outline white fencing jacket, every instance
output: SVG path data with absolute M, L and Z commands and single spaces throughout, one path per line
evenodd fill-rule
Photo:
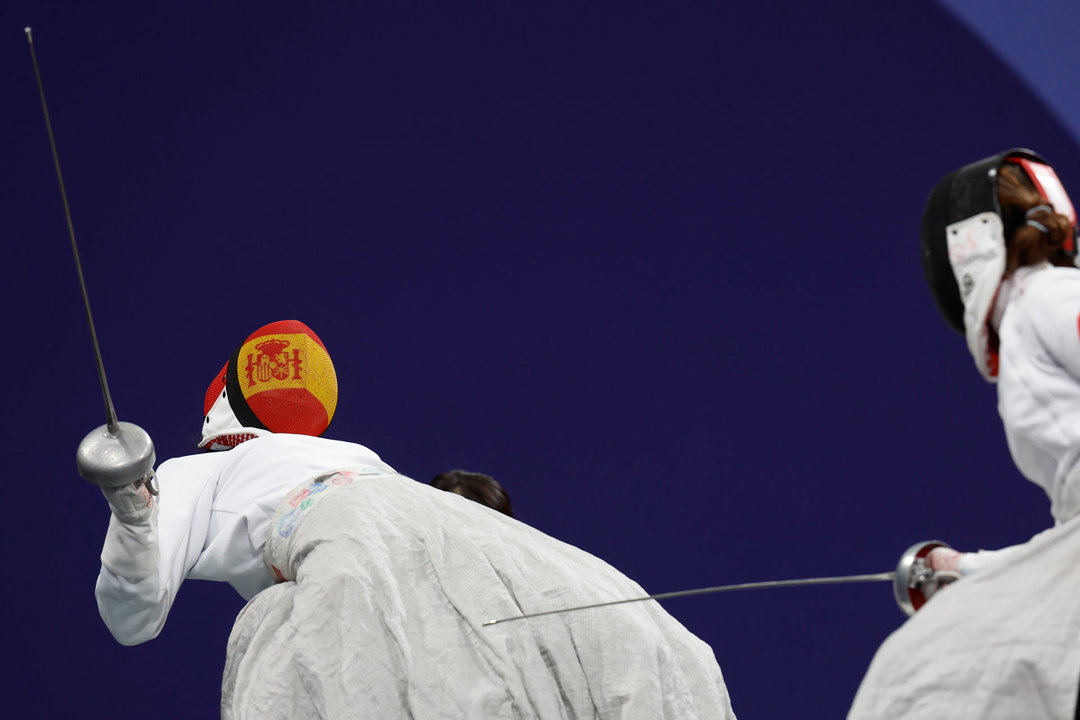
M 247 601 L 274 582 L 263 562 L 263 550 L 272 515 L 288 491 L 306 479 L 344 467 L 375 466 L 387 472 L 394 472 L 372 451 L 362 445 L 300 435 L 276 434 L 248 441 L 227 452 L 215 452 L 169 459 L 156 470 L 160 493 L 152 522 L 142 526 L 125 525 L 112 516 L 105 540 L 96 591 L 99 613 L 117 641 L 128 646 L 141 643 L 158 636 L 184 578 L 229 582 Z
M 1080 542 L 1080 352 L 1080 270 L 1042 265 L 1021 269 L 1001 285 L 992 319 L 1000 337 L 998 386 L 999 410 L 1012 457 L 1023 475 L 1046 491 L 1055 525 L 1023 544 L 997 551 L 964 554 L 960 570 L 972 574 L 938 593 L 879 648 L 859 689 L 848 720 L 900 717 L 909 718 L 1073 718 L 1080 684 Z
M 1050 511 L 1057 523 L 1065 522 L 1080 513 L 1080 474 L 1077 469 L 1080 452 L 1080 269 L 1041 266 L 1022 269 L 1002 285 L 998 303 L 1002 309 L 999 327 L 1000 345 L 998 390 L 999 408 L 1011 454 L 1021 473 L 1046 491 L 1051 503 Z

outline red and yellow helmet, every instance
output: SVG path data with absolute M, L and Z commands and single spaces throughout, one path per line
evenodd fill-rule
M 250 335 L 237 349 L 209 386 L 205 398 L 202 437 L 199 447 L 213 449 L 229 449 L 247 440 L 269 433 L 289 433 L 319 436 L 326 430 L 336 410 L 338 387 L 334 366 L 322 340 L 304 323 L 294 320 L 284 320 L 265 325 Z

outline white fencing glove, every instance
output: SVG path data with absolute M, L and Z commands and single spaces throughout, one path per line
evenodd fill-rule
M 962 553 L 947 547 L 937 547 L 930 551 L 926 559 L 927 566 L 932 570 L 936 572 L 949 572 L 958 573 L 960 560 Z
M 114 515 L 123 523 L 137 523 L 145 521 L 151 517 L 155 504 L 156 491 L 153 485 L 154 479 L 152 475 L 142 479 L 133 484 L 115 487 L 101 487 L 102 492 L 106 498 Z
M 101 556 L 102 565 L 116 575 L 134 581 L 148 576 L 156 571 L 159 557 L 157 533 L 156 492 L 153 482 L 153 474 L 133 484 L 112 488 L 102 487 L 102 491 L 109 503 L 112 513 Z

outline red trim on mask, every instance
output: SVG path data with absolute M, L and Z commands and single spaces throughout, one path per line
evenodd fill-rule
M 1007 160 L 1020 166 L 1031 181 L 1042 198 L 1049 204 L 1054 207 L 1054 211 L 1070 219 L 1072 230 L 1065 242 L 1063 248 L 1069 255 L 1075 255 L 1077 251 L 1075 240 L 1077 225 L 1077 216 L 1071 199 L 1053 168 L 1047 164 L 1021 157 L 1012 157 Z
M 212 407 L 225 388 L 225 375 L 227 368 L 227 363 L 210 384 L 205 395 L 204 406 L 204 416 L 209 414 Z

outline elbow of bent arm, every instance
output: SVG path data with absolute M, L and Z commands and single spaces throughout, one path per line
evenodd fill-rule
M 125 646 L 134 646 L 156 638 L 164 626 L 168 611 L 167 595 L 159 590 L 156 575 L 137 582 L 126 581 L 102 568 L 95 591 L 100 616 L 116 641 Z
M 160 629 L 149 632 L 142 630 L 137 630 L 131 633 L 128 628 L 121 626 L 109 625 L 107 624 L 114 639 L 122 646 L 130 647 L 138 645 L 153 639 L 159 634 Z

